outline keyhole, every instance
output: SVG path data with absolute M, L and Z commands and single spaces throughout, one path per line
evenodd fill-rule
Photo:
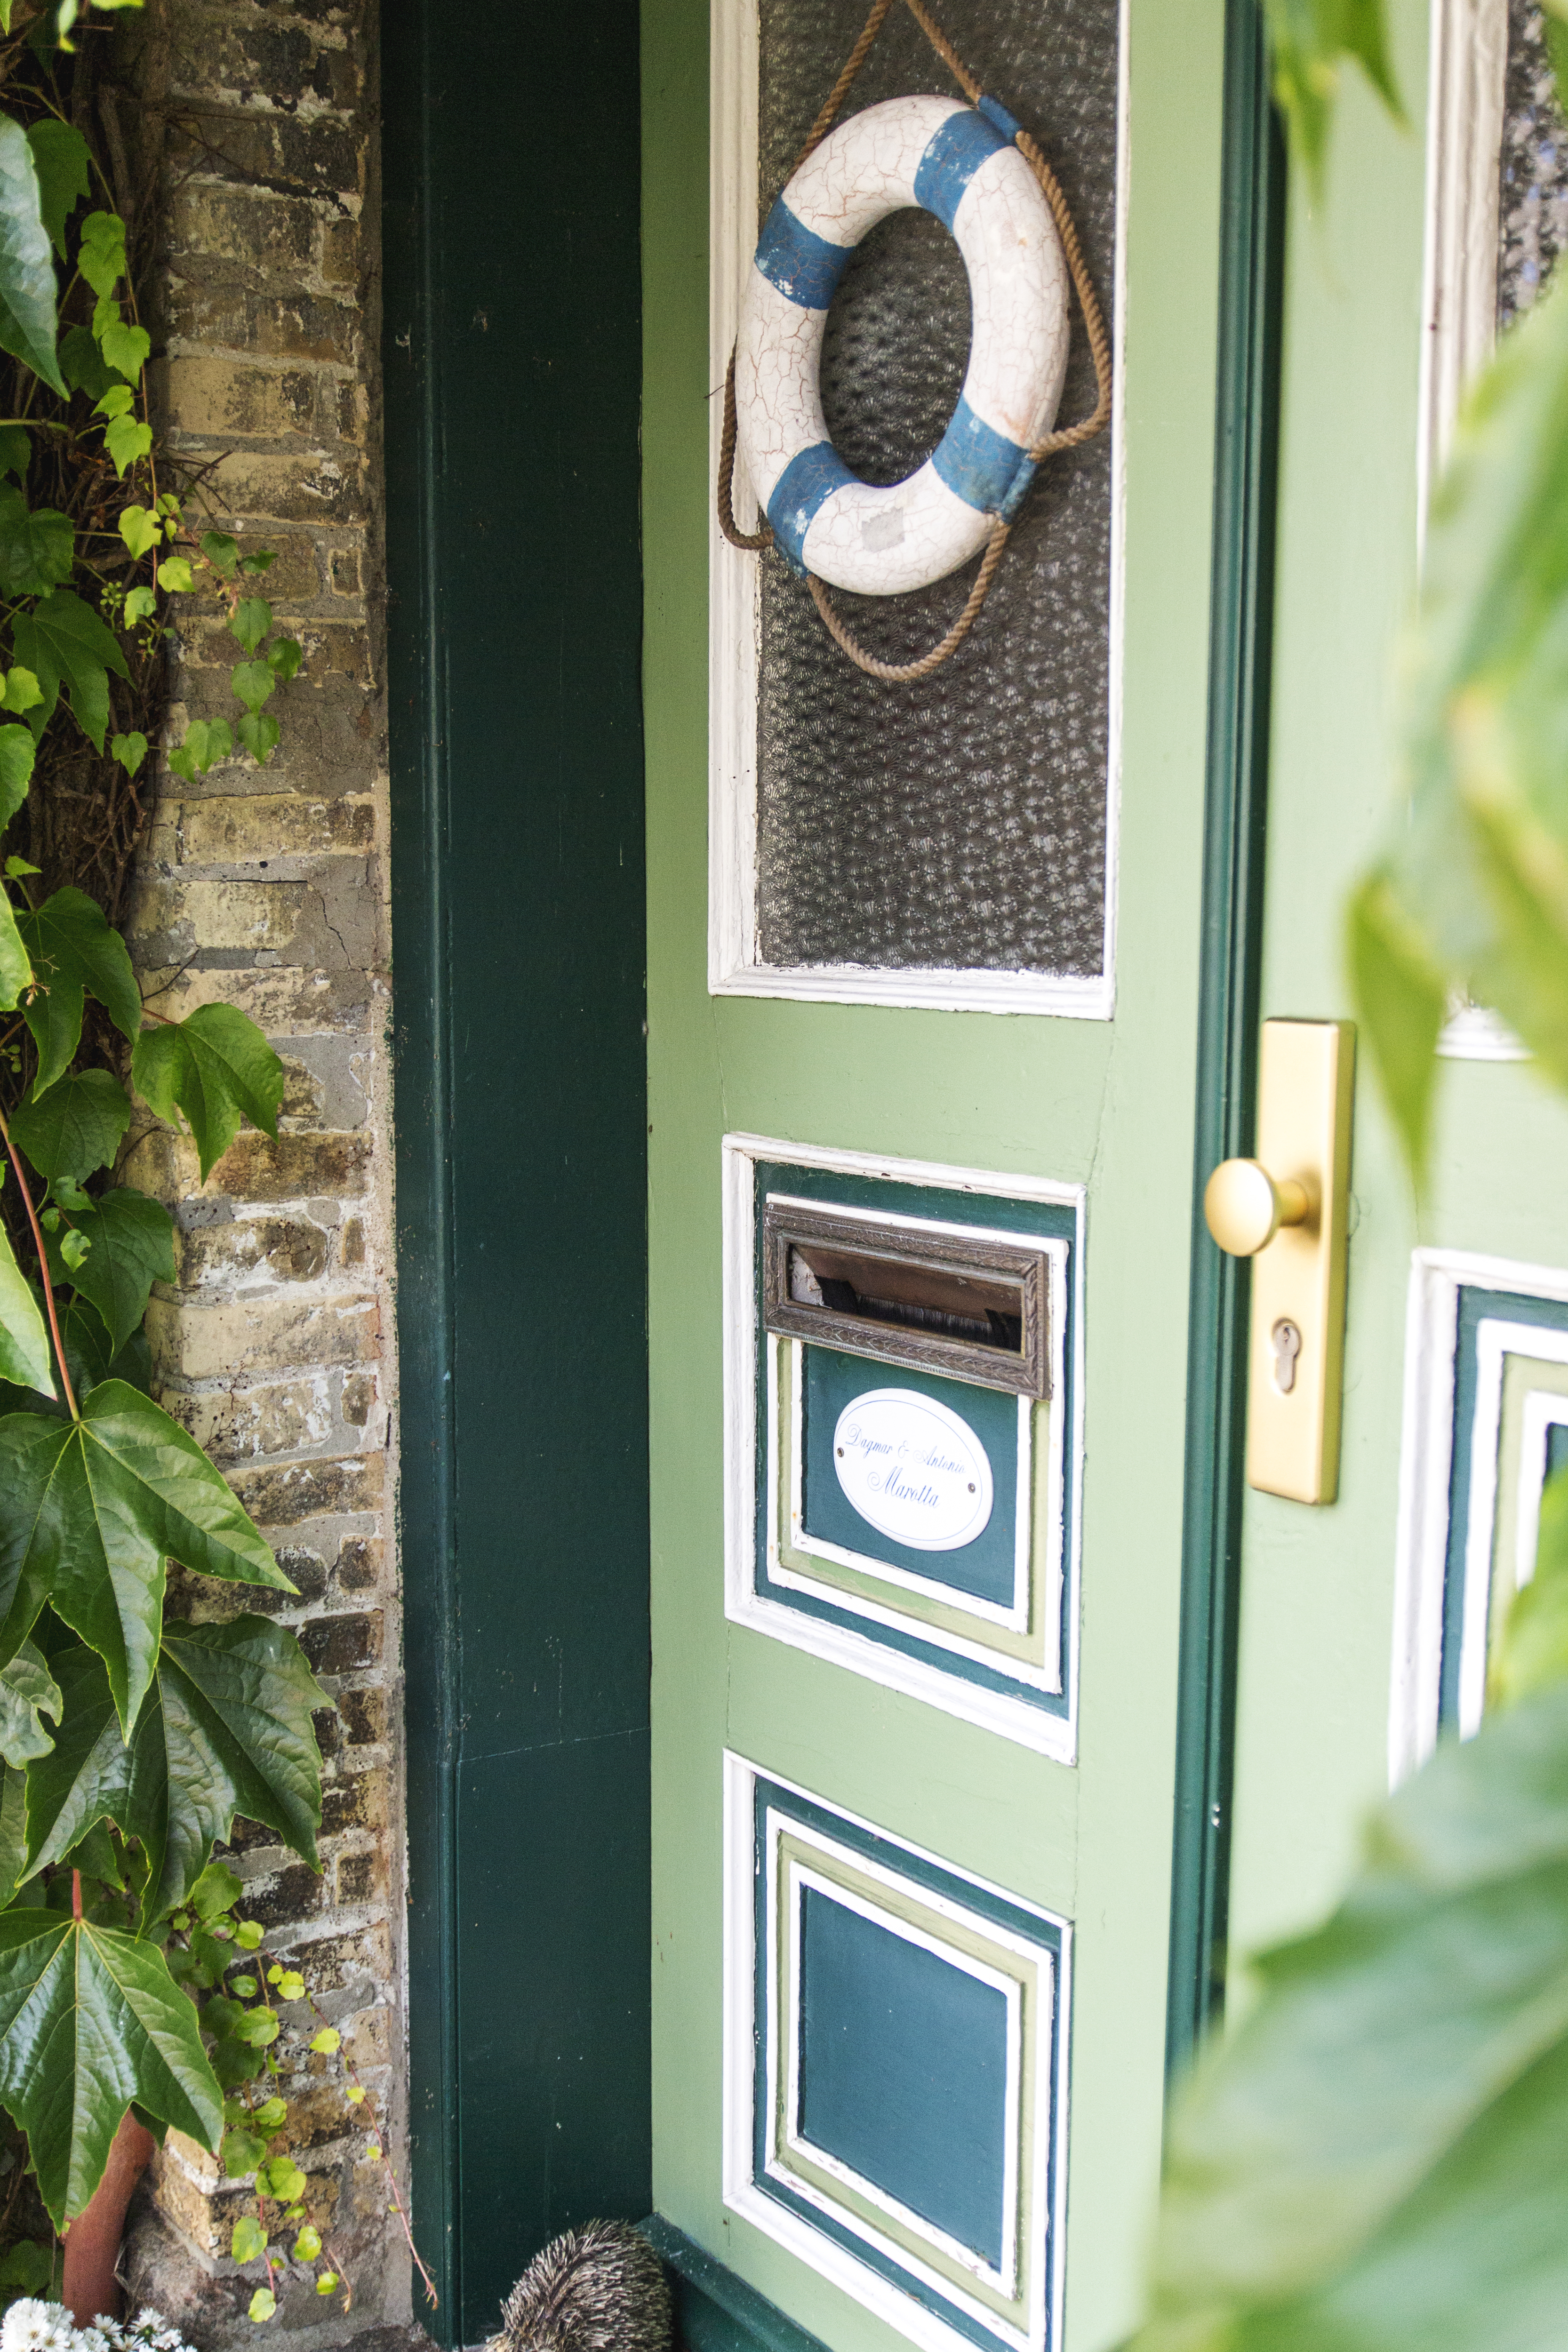
M 1298 1327 L 1286 1318 L 1274 1323 L 1270 1336 L 1275 1353 L 1274 1382 L 1279 1393 L 1289 1395 L 1294 1389 L 1297 1360 L 1302 1346 L 1302 1336 Z

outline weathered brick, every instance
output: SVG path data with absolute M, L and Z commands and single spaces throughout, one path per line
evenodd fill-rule
M 332 800 L 294 794 L 256 793 L 208 798 L 179 803 L 174 818 L 179 858 L 186 865 L 241 864 L 283 856 L 368 852 L 374 845 L 375 821 L 374 803 L 363 795 Z
M 258 1202 L 305 1199 L 316 1194 L 353 1195 L 365 1190 L 371 1139 L 361 1134 L 281 1132 L 274 1141 L 254 1131 L 243 1132 L 213 1170 L 208 1187 L 237 1199 Z
M 379 1335 L 380 1309 L 374 1299 L 296 1298 L 230 1299 L 218 1306 L 202 1306 L 187 1300 L 176 1306 L 154 1297 L 149 1306 L 147 1325 L 159 1381 L 218 1380 L 244 1372 L 290 1371 L 303 1361 L 325 1365 L 353 1364 L 374 1351 Z
M 170 1410 L 209 1454 L 225 1465 L 260 1455 L 291 1452 L 325 1444 L 333 1427 L 329 1376 L 323 1372 L 310 1378 L 243 1387 L 237 1385 L 220 1393 L 184 1397 L 174 1392 L 164 1399 Z M 300 1580 L 297 1568 L 279 1561 L 297 1584 Z
M 387 1698 L 384 1691 L 373 1686 L 341 1690 L 338 1699 L 338 1714 L 345 1741 L 350 1745 L 379 1745 L 385 1739 Z
M 154 390 L 172 429 L 202 437 L 233 435 L 252 438 L 311 436 L 316 427 L 318 379 L 313 373 L 294 369 L 266 369 L 230 361 L 185 356 L 171 373 L 166 361 L 159 366 Z
M 203 122 L 204 144 L 200 152 L 174 133 L 170 142 L 174 163 L 199 163 L 214 179 L 228 176 L 285 194 L 349 194 L 362 192 L 365 176 L 363 142 L 353 127 L 331 116 L 243 113 L 236 110 L 217 118 L 209 114 Z
M 284 295 L 246 292 L 237 302 L 231 289 L 192 278 L 180 280 L 171 289 L 168 307 L 170 354 L 181 361 L 215 348 L 289 360 L 312 361 L 353 368 L 359 362 L 362 340 L 361 314 L 353 304 L 303 291 Z M 215 495 L 233 511 L 243 502 L 234 495 L 226 468 L 214 483 Z
M 384 1496 L 384 1456 L 378 1453 L 330 1459 L 286 1463 L 232 1471 L 229 1483 L 257 1525 L 264 1530 L 289 1525 L 323 1514 L 357 1513 L 376 1509 Z
M 322 1835 L 334 1835 L 352 1831 L 379 1832 L 385 1823 L 388 1796 L 385 1771 L 368 1770 L 329 1780 L 323 1787 Z
M 204 1225 L 180 1234 L 177 1245 L 181 1286 L 195 1290 L 238 1281 L 262 1271 L 280 1281 L 310 1281 L 322 1273 L 328 1257 L 328 1235 L 321 1226 L 302 1218 L 234 1219 L 220 1224 Z
M 362 457 L 351 449 L 291 456 L 238 450 L 227 458 L 223 468 L 220 496 L 226 505 L 260 520 L 340 525 L 367 520 L 367 488 Z
M 321 253 L 321 274 L 324 283 L 344 286 L 356 284 L 363 267 L 363 240 L 357 221 L 349 219 L 326 223 L 323 232 Z
M 233 1003 L 276 1041 L 315 1033 L 362 1032 L 365 1027 L 375 984 L 367 971 L 302 971 L 296 969 L 209 969 L 199 964 L 161 971 L 142 966 L 147 991 L 157 988 L 156 1007 L 173 1020 L 182 1018 L 202 1003 Z
M 337 1902 L 344 1906 L 358 1906 L 384 1898 L 387 1889 L 387 1873 L 385 1856 L 373 1849 L 344 1855 L 339 1859 L 336 1868 L 335 1889 Z
M 374 1373 L 365 1370 L 346 1377 L 342 1384 L 341 1409 L 343 1422 L 351 1426 L 364 1427 L 371 1420 L 376 1403 L 376 1384 Z
M 384 1613 L 380 1610 L 320 1618 L 301 1628 L 300 1638 L 314 1672 L 324 1675 L 338 1675 L 375 1664 L 380 1655 L 384 1635 Z
M 314 258 L 321 224 L 319 210 L 309 201 L 194 180 L 178 186 L 170 207 L 167 228 L 171 247 L 183 259 L 197 254 L 237 265 L 247 279 L 277 275 L 294 286 L 309 271 Z

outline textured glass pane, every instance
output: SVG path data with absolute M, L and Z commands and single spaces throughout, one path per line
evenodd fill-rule
M 1082 450 L 1049 459 L 1030 496 L 980 622 L 955 657 L 919 686 L 886 686 L 854 668 L 826 635 L 806 590 L 774 555 L 764 556 L 759 707 L 758 913 L 762 959 L 776 965 L 973 968 L 1068 975 L 1098 975 L 1103 960 L 1109 696 L 1110 447 L 1107 433 Z M 971 320 L 963 266 L 945 231 L 929 215 L 907 210 L 873 231 L 846 274 L 829 317 L 822 375 L 828 426 L 845 460 L 867 479 L 892 483 L 915 469 L 941 438 L 965 371 Z M 1110 322 L 1114 260 L 1117 57 L 1117 0 L 937 0 L 938 20 L 973 72 L 1039 138 L 1068 194 Z M 761 210 L 770 205 L 863 22 L 865 0 L 762 0 Z M 924 653 L 962 609 L 974 565 L 918 593 L 881 600 L 833 593 L 861 643 L 887 660 Z M 906 9 L 895 5 L 847 102 L 847 112 L 907 91 L 957 94 Z M 1093 409 L 1094 374 L 1076 307 L 1062 423 Z
M 1508 58 L 1500 175 L 1500 224 L 1498 320 L 1500 331 L 1536 299 L 1568 238 L 1568 131 L 1546 52 L 1542 11 L 1533 0 L 1510 0 Z

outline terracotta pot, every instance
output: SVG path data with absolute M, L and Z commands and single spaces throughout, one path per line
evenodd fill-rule
M 154 2151 L 155 2138 L 127 2109 L 115 2134 L 103 2177 L 82 2212 L 68 2225 L 65 2234 L 62 2299 L 79 2326 L 89 2326 L 98 2315 L 121 2316 L 121 2294 L 116 2273 L 126 2211 L 135 2189 Z

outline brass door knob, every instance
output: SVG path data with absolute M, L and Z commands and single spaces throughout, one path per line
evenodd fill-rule
M 1257 1160 L 1237 1158 L 1222 1162 L 1209 1178 L 1205 1195 L 1205 1216 L 1212 1237 L 1222 1250 L 1235 1256 L 1252 1256 L 1266 1248 L 1281 1227 L 1302 1224 L 1310 1206 L 1305 1187 L 1292 1179 L 1278 1180 Z

